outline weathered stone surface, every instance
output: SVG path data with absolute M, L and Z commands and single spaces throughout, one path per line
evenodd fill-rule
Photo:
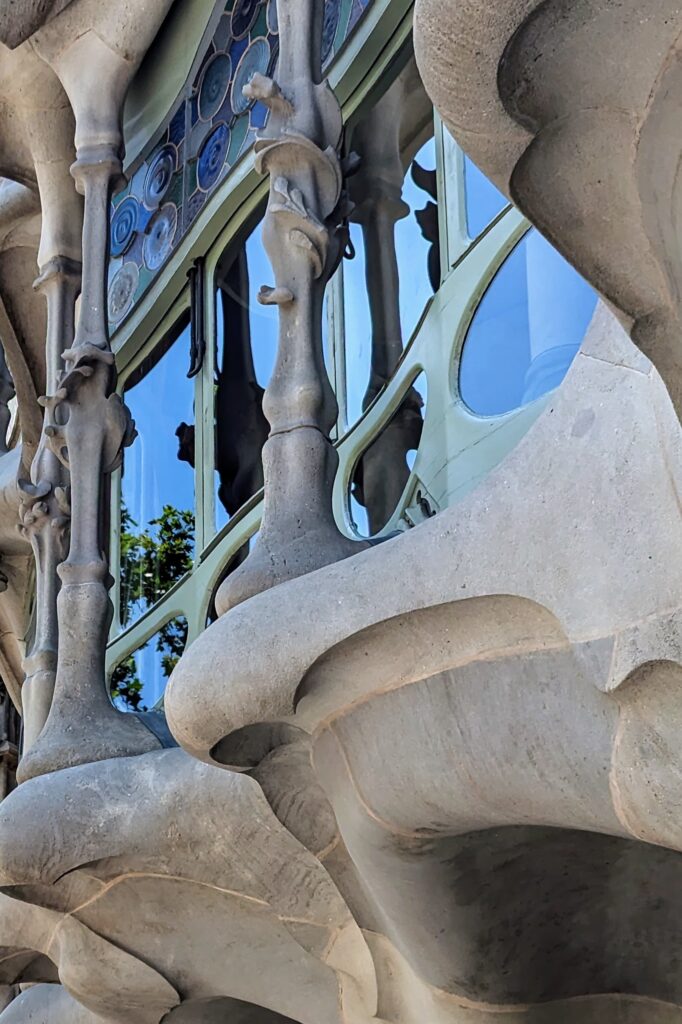
M 680 856 L 676 683 L 682 658 L 682 524 L 679 504 L 680 428 L 662 382 L 608 313 L 601 309 L 563 388 L 516 450 L 464 501 L 408 535 L 254 599 L 224 616 L 197 641 L 177 667 L 165 702 L 177 737 L 195 753 L 227 764 L 270 763 L 296 727 L 313 735 L 313 772 L 307 792 L 322 784 L 354 867 L 353 885 L 367 895 L 355 912 L 384 934 L 426 986 L 478 1007 L 524 1005 L 595 996 L 595 1004 L 565 1004 L 566 1020 L 586 1009 L 617 1021 L 634 1010 L 600 998 L 614 987 L 644 999 L 660 1000 L 663 1021 L 682 1000 L 677 984 L 672 928 Z M 313 631 L 302 627 L 315 607 L 327 610 Z M 468 1020 L 464 1012 L 451 1007 L 432 1019 Z M 518 1008 L 519 1020 L 542 1020 L 544 1011 Z M 600 927 L 606 919 L 619 941 L 606 946 Z M 650 935 L 647 958 L 640 941 L 642 928 Z M 623 537 L 646 537 L 646 544 L 623 544 Z M 243 642 L 258 632 L 259 646 Z
M 178 749 L 66 769 L 25 783 L 0 805 L 0 885 L 30 902 L 19 906 L 37 938 L 22 925 L 22 943 L 55 959 L 62 980 L 80 1001 L 96 1010 L 110 1004 L 112 1019 L 132 1020 L 130 1005 L 140 1006 L 140 1021 L 155 1020 L 155 1001 L 146 990 L 148 971 L 188 1000 L 235 999 L 258 1004 L 303 1023 L 370 1020 L 376 998 L 372 961 L 359 929 L 324 867 L 280 825 L 255 780 L 196 762 Z M 126 949 L 129 1007 L 122 1006 L 115 958 Z M 53 919 L 67 940 L 57 947 L 41 945 L 41 935 Z M 0 919 L 15 936 L 20 927 L 15 913 L 0 905 Z M 44 829 L 46 814 L 56 822 L 55 829 Z M 93 976 L 96 963 L 105 974 Z
M 72 0 L 4 0 L 0 6 L 0 42 L 12 49 L 24 42 L 46 22 L 58 14 L 69 4 Z

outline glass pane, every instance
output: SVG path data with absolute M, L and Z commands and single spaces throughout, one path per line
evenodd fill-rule
M 187 621 L 183 615 L 170 620 L 159 631 L 115 668 L 110 679 L 110 691 L 115 706 L 124 711 L 148 711 L 162 698 L 167 681 L 184 650 L 187 638 Z
M 121 622 L 125 626 L 157 601 L 192 565 L 195 539 L 194 454 L 193 400 L 195 383 L 187 378 L 190 353 L 190 321 L 186 314 L 167 339 L 138 369 L 126 384 L 125 399 L 135 421 L 138 435 L 131 447 L 125 451 L 121 488 Z
M 508 200 L 484 174 L 470 158 L 465 155 L 464 164 L 465 193 L 468 235 L 472 239 L 476 239 L 494 218 L 509 204 Z
M 354 471 L 350 496 L 351 514 L 357 532 L 364 537 L 374 536 L 384 528 L 396 510 L 409 479 L 421 438 L 427 394 L 426 375 L 422 372 L 409 389 L 395 414 L 360 458 Z
M 410 340 L 428 301 L 441 283 L 435 141 L 433 137 L 433 111 L 414 66 L 411 61 L 354 132 L 350 144 L 360 157 L 359 172 L 350 179 L 351 198 L 355 204 L 350 227 L 351 249 L 356 255 L 343 263 L 343 277 L 346 365 L 346 416 L 348 427 L 355 423 L 393 374 L 406 343 Z
M 593 315 L 597 299 L 596 294 L 588 284 L 536 230 L 532 229 L 508 256 L 480 303 L 470 326 L 462 352 L 459 379 L 461 397 L 473 412 L 488 416 L 505 413 L 539 397 L 560 384 L 580 346 Z
M 261 408 L 263 395 L 275 364 L 278 333 L 278 314 L 276 306 L 261 306 L 256 299 L 261 285 L 272 282 L 272 270 L 261 241 L 262 225 L 258 224 L 243 243 L 230 246 L 223 255 L 216 271 L 216 373 L 215 386 L 216 448 L 215 490 L 216 496 L 216 524 L 219 530 L 263 484 L 261 450 L 270 429 Z

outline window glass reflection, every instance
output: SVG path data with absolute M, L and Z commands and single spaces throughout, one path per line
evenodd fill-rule
M 123 711 L 149 711 L 162 697 L 169 677 L 182 654 L 187 640 L 187 620 L 181 615 L 164 624 L 158 632 L 114 669 L 110 682 L 110 692 L 115 706 Z
M 532 229 L 509 255 L 482 299 L 470 326 L 461 356 L 459 382 L 461 397 L 473 412 L 488 416 L 505 413 L 539 397 L 560 384 L 581 344 L 595 310 L 596 294 L 587 283 L 536 230 Z
M 488 225 L 510 202 L 483 173 L 471 159 L 465 155 L 464 160 L 464 173 L 467 226 L 468 236 L 475 240 Z
M 355 528 L 361 536 L 368 537 L 376 535 L 387 525 L 397 508 L 409 479 L 421 438 L 427 394 L 426 375 L 422 372 L 406 393 L 397 411 L 358 461 L 353 476 L 350 497 L 351 514 Z
M 216 367 L 215 389 L 216 453 L 215 483 L 216 491 L 216 524 L 219 529 L 263 485 L 261 451 L 269 430 L 262 408 L 263 395 L 273 370 L 277 352 L 278 322 L 277 306 L 261 306 L 256 298 L 261 285 L 271 281 L 272 271 L 261 241 L 262 226 L 259 222 L 243 243 L 230 246 L 223 255 L 216 271 Z
M 194 443 L 193 410 L 194 382 L 187 379 L 190 344 L 189 318 L 185 315 L 172 333 L 134 373 L 126 383 L 125 399 L 135 421 L 138 435 L 131 447 L 125 451 L 121 487 L 121 590 L 120 613 L 122 625 L 127 625 L 157 601 L 192 565 L 195 538 L 194 489 Z
M 404 347 L 418 324 L 427 302 L 441 282 L 436 175 L 436 150 L 433 135 L 433 110 L 419 78 L 416 66 L 412 60 L 352 134 L 351 146 L 360 158 L 359 172 L 350 179 L 351 197 L 355 205 L 350 224 L 351 247 L 356 255 L 343 263 L 343 279 L 346 361 L 346 416 L 349 427 L 357 420 L 394 373 Z

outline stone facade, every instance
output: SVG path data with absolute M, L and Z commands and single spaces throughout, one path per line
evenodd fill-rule
M 188 32 L 182 0 L 58 0 L 0 5 L 0 335 L 5 357 L 0 368 L 0 676 L 0 965 L 0 1024 L 525 1024 L 682 1023 L 681 912 L 682 459 L 675 109 L 682 8 L 669 1 L 416 0 L 413 62 L 404 47 L 412 5 L 280 0 L 208 4 L 200 55 L 191 54 L 180 98 L 131 167 L 123 145 L 133 117 L 125 102 L 153 73 L 148 58 Z M 144 710 L 130 676 L 115 689 L 108 655 L 127 625 L 119 601 L 128 573 L 116 496 L 137 429 L 126 403 L 157 357 L 145 348 L 124 389 L 116 377 L 138 323 L 188 269 L 189 376 L 216 404 L 178 427 L 179 460 L 201 473 L 208 444 L 230 516 L 226 539 L 250 523 L 246 542 L 212 540 L 169 579 L 162 649 L 170 677 L 163 700 Z M 524 252 L 526 275 L 545 260 L 551 282 L 563 281 L 559 252 L 601 296 L 576 354 L 547 328 L 561 290 L 530 296 L 528 318 L 540 321 L 516 406 L 464 410 L 466 344 L 493 301 L 493 271 L 467 283 L 467 267 L 497 245 L 502 263 Z M 238 362 L 217 364 L 217 315 L 205 300 L 205 260 L 195 249 L 238 190 L 248 163 L 269 185 L 261 236 L 272 276 L 258 283 L 257 302 L 277 320 L 276 358 L 266 387 L 260 387 L 240 296 L 250 294 L 248 247 L 216 263 L 216 284 Z M 338 428 L 348 383 L 330 382 L 328 295 L 355 240 L 363 239 L 371 337 L 361 422 Z M 397 229 L 408 213 L 406 168 L 428 202 L 417 214 L 432 294 L 404 350 Z M 466 241 L 441 202 L 447 174 L 467 153 L 510 201 Z M 444 121 L 436 171 L 416 161 L 431 114 L 420 77 Z M 350 529 L 338 512 L 339 478 L 367 510 L 368 537 Z M 180 593 L 191 587 L 200 613 L 179 639 Z M 459 359 L 455 399 L 439 359 L 449 343 Z M 417 389 L 418 371 L 445 382 L 441 404 Z M 377 102 L 371 66 L 385 55 L 386 87 Z M 154 608 L 131 629 L 150 642 Z M 348 82 L 368 80 L 362 108 Z M 160 533 L 139 543 L 159 558 Z

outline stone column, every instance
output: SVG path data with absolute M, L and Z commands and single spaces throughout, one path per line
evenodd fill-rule
M 20 509 L 21 532 L 30 539 L 34 552 L 36 572 L 35 635 L 30 653 L 23 664 L 26 676 L 22 689 L 25 752 L 31 748 L 46 722 L 54 691 L 58 643 L 57 598 L 59 583 L 57 568 L 65 556 L 69 522 L 69 491 L 67 470 L 50 446 L 50 434 L 58 429 L 58 414 L 54 400 L 42 399 L 45 410 L 44 432 L 31 468 L 31 480 L 18 482 L 23 497 Z M 64 256 L 51 260 L 35 283 L 35 287 L 44 294 L 47 304 L 46 377 L 48 396 L 57 394 L 64 350 L 73 339 L 75 302 L 80 288 L 80 264 Z
M 59 639 L 54 695 L 45 727 L 19 766 L 19 781 L 72 765 L 157 749 L 162 743 L 138 716 L 119 713 L 108 698 L 105 671 L 105 651 L 112 610 L 108 592 L 111 586 L 103 533 L 106 477 L 120 464 L 123 448 L 134 440 L 134 425 L 125 406 L 115 391 L 116 376 L 107 323 L 107 272 L 109 249 L 109 217 L 111 194 L 122 178 L 122 108 L 127 89 L 140 61 L 169 8 L 171 0 L 158 0 L 124 16 L 117 3 L 111 9 L 96 7 L 88 0 L 73 4 L 41 30 L 35 40 L 36 50 L 54 71 L 68 95 L 75 117 L 76 161 L 71 170 L 78 192 L 84 197 L 82 290 L 79 318 L 73 345 L 61 353 L 65 366 L 55 392 L 45 401 L 51 417 L 44 430 L 51 451 L 71 475 L 71 529 L 68 556 L 58 569 L 61 585 L 57 605 Z
M 337 416 L 336 401 L 325 371 L 322 342 L 322 307 L 325 285 L 337 266 L 347 239 L 346 219 L 350 208 L 345 192 L 340 152 L 343 126 L 339 104 L 327 83 L 321 81 L 322 4 L 315 0 L 279 0 L 280 53 L 277 82 L 256 74 L 244 93 L 270 107 L 269 122 L 256 141 L 257 169 L 270 175 L 270 195 L 263 231 L 264 244 L 273 267 L 276 285 L 262 287 L 258 301 L 279 306 L 279 344 L 276 365 L 262 405 L 271 430 L 263 451 L 265 500 L 262 524 L 257 543 L 243 564 L 228 577 L 218 592 L 217 607 L 220 614 L 256 593 L 340 559 L 358 550 L 358 544 L 341 534 L 333 518 L 331 495 L 338 458 L 328 436 Z

